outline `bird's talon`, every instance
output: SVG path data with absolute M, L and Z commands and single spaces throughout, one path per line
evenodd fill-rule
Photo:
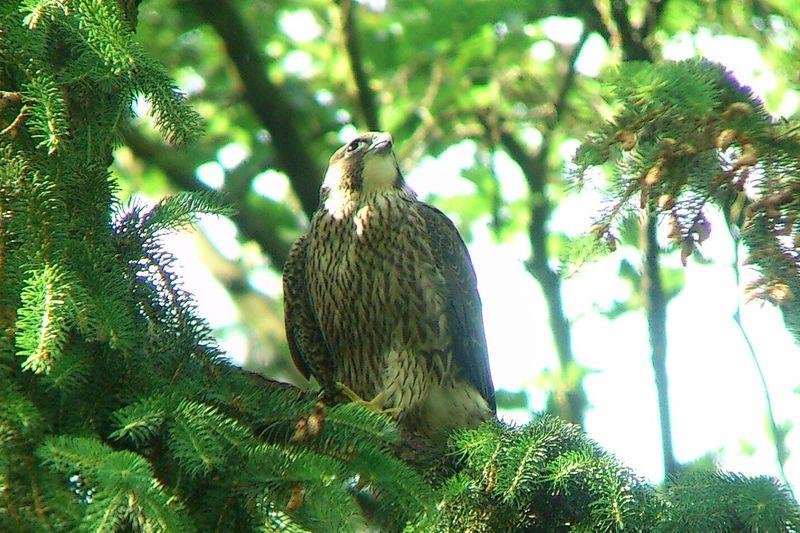
M 373 399 L 368 401 L 363 399 L 354 391 L 350 387 L 343 383 L 337 381 L 336 385 L 340 392 L 351 402 L 358 404 L 371 411 L 393 418 L 400 414 L 401 410 L 399 407 L 384 407 L 385 392 L 381 390 Z
M 391 407 L 383 409 L 380 412 L 385 415 L 390 417 L 391 418 L 396 418 L 401 412 L 402 411 L 400 407 Z
M 364 404 L 369 403 L 364 400 L 354 391 L 350 387 L 345 384 L 341 382 L 336 382 L 335 384 L 340 393 L 344 395 L 349 401 L 356 403 Z

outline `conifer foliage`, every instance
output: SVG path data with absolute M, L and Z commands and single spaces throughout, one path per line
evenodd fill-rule
M 368 481 L 387 522 L 404 523 L 435 501 L 422 477 L 388 452 L 397 436 L 388 421 L 349 405 L 316 413 L 313 399 L 249 376 L 227 364 L 172 269 L 172 256 L 159 243 L 163 233 L 189 225 L 199 213 L 228 213 L 218 200 L 208 195 L 176 195 L 152 207 L 117 205 L 108 169 L 116 139 L 134 98 L 141 96 L 152 102 L 157 124 L 167 141 L 180 144 L 200 132 L 199 121 L 156 62 L 145 56 L 132 35 L 132 2 L 96 1 L 3 3 L 0 8 L 2 119 L 0 177 L 0 400 L 0 531 L 63 529 L 173 531 L 283 529 L 289 527 L 344 530 L 353 529 L 361 512 L 353 491 L 347 489 L 368 467 L 374 470 Z M 317 438 L 324 418 L 325 436 Z
M 752 297 L 767 300 L 781 308 L 787 328 L 800 341 L 800 258 L 796 250 L 800 241 L 800 140 L 797 124 L 772 120 L 760 101 L 721 67 L 702 59 L 658 64 L 632 62 L 622 65 L 610 83 L 614 101 L 619 110 L 614 119 L 584 142 L 576 158 L 575 179 L 581 185 L 586 181 L 586 169 L 606 164 L 611 168 L 607 207 L 594 226 L 594 232 L 608 245 L 615 246 L 614 228 L 634 208 L 650 207 L 660 212 L 669 224 L 669 236 L 680 249 L 684 263 L 710 235 L 711 228 L 706 216 L 707 204 L 714 204 L 722 210 L 731 226 L 735 227 L 749 251 L 749 261 L 758 268 L 761 277 L 748 288 Z
M 145 55 L 133 36 L 136 2 L 105 0 L 30 0 L 0 3 L 0 423 L 0 531 L 80 530 L 103 531 L 350 531 L 370 523 L 388 530 L 672 530 L 702 519 L 709 529 L 800 529 L 797 506 L 787 491 L 769 479 L 713 474 L 675 481 L 662 491 L 645 484 L 568 423 L 545 416 L 520 429 L 491 424 L 455 435 L 450 448 L 421 470 L 395 457 L 400 437 L 389 420 L 354 405 L 327 406 L 294 389 L 228 365 L 171 266 L 173 259 L 159 242 L 164 233 L 190 225 L 199 213 L 225 214 L 229 211 L 214 196 L 178 194 L 151 207 L 117 204 L 108 170 L 116 138 L 135 97 L 149 98 L 166 141 L 184 143 L 199 132 L 199 122 L 158 64 Z

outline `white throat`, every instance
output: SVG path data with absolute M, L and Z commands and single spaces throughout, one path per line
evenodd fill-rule
M 392 155 L 366 157 L 362 173 L 362 181 L 360 190 L 356 191 L 345 190 L 339 185 L 342 178 L 341 171 L 338 165 L 328 167 L 322 186 L 330 191 L 324 203 L 323 208 L 338 221 L 351 215 L 362 201 L 366 201 L 370 198 L 380 197 L 385 193 L 392 191 L 397 180 L 397 169 L 395 160 Z
M 362 191 L 365 193 L 373 193 L 391 189 L 394 185 L 397 178 L 397 170 L 394 157 L 390 155 L 379 155 L 366 158 L 362 174 Z

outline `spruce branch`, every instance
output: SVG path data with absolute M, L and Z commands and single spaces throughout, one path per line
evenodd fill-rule
M 24 357 L 23 368 L 38 373 L 46 373 L 50 371 L 54 361 L 59 358 L 66 341 L 67 331 L 71 324 L 70 309 L 67 292 L 69 285 L 60 269 L 54 266 L 45 266 L 42 270 L 31 272 L 21 293 L 21 306 L 17 311 L 16 334 L 17 355 Z
M 774 479 L 766 477 L 745 478 L 739 474 L 696 472 L 684 474 L 673 480 L 667 485 L 666 494 L 670 504 L 665 510 L 662 520 L 654 530 L 659 532 L 687 530 L 724 531 L 748 530 L 783 531 L 795 531 L 800 525 L 800 509 L 785 487 L 779 485 Z M 714 503 L 709 507 L 709 497 L 714 497 Z
M 135 91 L 143 93 L 152 103 L 156 127 L 160 130 L 168 142 L 176 144 L 183 144 L 197 137 L 202 130 L 202 122 L 199 115 L 187 105 L 184 98 L 163 68 L 147 56 L 140 44 L 130 38 L 132 30 L 126 17 L 118 4 L 99 0 L 81 0 L 76 3 L 74 17 L 79 29 L 77 33 L 91 52 L 113 76 L 124 79 Z
M 49 155 L 54 154 L 62 144 L 69 133 L 67 110 L 67 106 L 53 76 L 43 69 L 39 69 L 31 73 L 31 78 L 24 90 L 25 98 L 31 113 L 27 122 L 31 131 L 31 136 L 39 141 L 37 146 L 46 148 Z M 6 127 L 10 131 L 17 128 L 26 115 L 24 107 L 10 126 Z
M 660 502 L 654 506 L 656 493 L 603 452 L 580 432 L 578 426 L 566 423 L 554 417 L 544 416 L 521 428 L 511 428 L 496 424 L 487 424 L 475 430 L 462 432 L 454 437 L 452 445 L 463 461 L 464 470 L 444 484 L 443 520 L 460 520 L 476 530 L 491 530 L 503 527 L 519 530 L 565 530 L 570 527 L 610 530 L 624 529 L 645 530 L 654 524 Z M 512 520 L 503 520 L 504 516 L 514 516 Z
M 6 447 L 13 447 L 29 444 L 43 428 L 43 422 L 41 414 L 31 400 L 9 381 L 3 381 L 0 385 L 0 396 L 4 400 L 0 405 L 0 450 Z
M 696 530 L 697 526 L 714 531 L 729 531 L 741 528 L 752 530 L 756 524 L 770 524 L 774 531 L 791 531 L 796 527 L 800 509 L 788 490 L 773 479 L 765 477 L 748 478 L 735 474 L 721 472 L 686 474 L 668 479 L 665 489 L 657 489 L 647 484 L 580 432 L 578 427 L 549 416 L 542 416 L 525 426 L 516 428 L 495 424 L 485 424 L 477 429 L 459 432 L 452 438 L 451 447 L 463 466 L 463 470 L 446 481 L 441 487 L 440 518 L 439 527 L 443 530 L 453 526 L 478 531 L 506 530 L 581 531 L 663 531 Z
M 118 428 L 109 434 L 109 439 L 116 440 L 127 439 L 136 447 L 140 447 L 158 434 L 167 417 L 168 400 L 164 395 L 158 394 L 153 396 L 147 397 L 125 406 L 114 412 L 111 419 L 112 426 Z
M 244 444 L 250 437 L 248 429 L 235 420 L 227 417 L 213 406 L 183 399 L 170 417 L 169 428 L 170 433 L 169 446 L 184 471 L 192 477 L 205 476 L 224 467 L 228 462 L 230 454 L 242 449 Z
M 229 216 L 233 212 L 230 207 L 218 193 L 211 191 L 193 192 L 180 192 L 160 200 L 155 206 L 145 211 L 135 204 L 126 210 L 119 223 L 124 224 L 126 218 L 133 216 L 137 218 L 137 234 L 147 244 L 153 243 L 160 237 L 169 232 L 193 227 L 196 223 L 199 215 L 206 215 Z
M 190 524 L 180 503 L 168 493 L 155 477 L 151 465 L 142 457 L 127 451 L 116 451 L 92 438 L 59 436 L 48 438 L 36 453 L 47 466 L 68 476 L 79 475 L 81 486 L 75 491 L 87 501 L 89 510 L 82 521 L 82 527 L 97 530 L 115 530 L 126 525 L 154 531 L 186 531 Z
M 719 66 L 700 60 L 652 65 L 630 63 L 622 67 L 613 85 L 616 97 L 624 106 L 615 119 L 583 144 L 576 157 L 577 184 L 587 167 L 609 162 L 613 167 L 609 200 L 616 206 L 634 203 L 638 199 L 653 202 L 658 212 L 670 220 L 672 241 L 681 248 L 684 259 L 709 236 L 711 229 L 702 215 L 702 208 L 709 201 L 723 207 L 748 200 L 741 226 L 742 241 L 749 250 L 749 261 L 761 272 L 761 278 L 749 288 L 750 296 L 770 301 L 781 309 L 788 329 L 796 338 L 800 338 L 800 307 L 795 296 L 800 289 L 795 241 L 799 186 L 796 179 L 800 141 L 792 124 L 773 123 L 761 104 L 727 72 Z M 595 226 L 598 236 L 613 239 L 610 228 L 621 210 L 614 206 L 600 215 Z
M 69 32 L 65 38 L 74 49 L 75 60 L 59 65 L 61 85 L 79 84 L 87 80 L 102 81 L 105 88 L 98 94 L 106 94 L 109 82 L 126 99 L 131 100 L 139 93 L 145 95 L 152 103 L 156 125 L 169 142 L 179 144 L 195 138 L 203 128 L 200 118 L 187 104 L 161 65 L 149 58 L 134 39 L 128 10 L 118 3 L 99 0 L 80 0 L 70 3 L 47 0 L 30 0 L 21 6 L 28 37 L 45 50 L 48 45 L 46 36 L 51 26 Z M 40 144 L 52 155 L 70 134 L 67 104 L 60 89 L 48 68 L 40 63 L 37 56 L 27 71 L 28 82 L 23 91 L 31 109 L 29 122 L 33 137 L 40 139 Z M 120 109 L 111 119 L 116 127 L 123 113 Z

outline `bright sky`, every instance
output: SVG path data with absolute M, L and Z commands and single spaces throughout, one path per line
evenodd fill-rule
M 668 367 L 675 453 L 680 462 L 690 461 L 710 451 L 720 451 L 720 468 L 747 473 L 777 475 L 774 449 L 769 442 L 764 399 L 753 363 L 731 318 L 737 298 L 742 298 L 742 288 L 734 286 L 731 242 L 718 215 L 710 213 L 713 233 L 702 249 L 713 265 L 688 264 L 685 288 L 668 307 Z M 566 312 L 573 322 L 574 351 L 579 362 L 596 371 L 584 380 L 591 406 L 586 418 L 586 429 L 592 437 L 636 471 L 656 483 L 663 478 L 658 413 L 645 319 L 642 313 L 628 313 L 610 322 L 596 311 L 626 297 L 630 289 L 617 275 L 618 255 L 587 266 L 563 283 Z M 530 251 L 525 235 L 497 246 L 484 224 L 476 224 L 470 249 L 479 280 L 495 387 L 529 392 L 533 410 L 543 410 L 545 397 L 536 383 L 543 371 L 558 368 L 544 302 L 539 287 L 522 266 Z M 755 302 L 743 305 L 743 319 L 764 368 L 779 424 L 800 411 L 800 398 L 797 394 L 800 354 L 775 309 Z M 683 59 L 699 53 L 725 65 L 763 97 L 776 87 L 776 76 L 767 70 L 756 44 L 744 39 L 701 32 L 698 36 L 679 35 L 664 48 L 668 59 Z M 169 238 L 182 264 L 187 288 L 197 295 L 200 310 L 216 328 L 228 326 L 236 321 L 237 311 L 225 293 L 206 270 L 191 267 L 200 261 L 192 239 L 184 234 Z M 426 159 L 406 177 L 422 198 L 433 192 L 446 195 L 470 190 L 472 184 L 460 177 L 458 162 L 471 161 L 474 147 L 467 141 L 444 152 L 438 159 Z M 554 215 L 549 229 L 577 235 L 586 230 L 600 203 L 589 193 L 566 201 Z M 225 168 L 231 168 L 247 155 L 239 145 L 229 145 L 211 162 L 198 169 L 198 177 L 213 186 L 221 186 Z M 525 186 L 518 168 L 502 155 L 495 162 L 506 200 L 525 196 Z M 235 257 L 242 253 L 229 223 L 206 221 L 204 227 L 226 256 Z M 584 75 L 597 76 L 607 50 L 600 37 L 589 39 L 577 64 Z M 256 178 L 256 190 L 280 202 L 288 192 L 288 184 L 282 174 L 270 170 Z M 581 29 L 572 22 L 555 19 L 545 25 L 545 34 L 555 42 L 575 42 Z M 279 275 L 264 267 L 250 280 L 268 295 L 280 293 Z M 795 91 L 789 91 L 773 112 L 786 117 L 794 112 L 800 99 Z M 234 359 L 244 350 L 244 338 L 234 331 L 221 340 Z M 800 462 L 791 456 L 786 468 L 793 485 L 800 487 Z M 554 52 L 545 43 L 532 46 L 531 54 L 544 61 Z M 789 450 L 800 450 L 800 435 L 794 430 L 788 437 Z M 505 419 L 523 422 L 529 417 L 527 413 L 501 413 Z M 675 253 L 662 261 L 667 266 L 680 266 Z M 343 141 L 355 133 L 351 127 L 342 130 Z M 637 263 L 636 255 L 624 250 L 617 251 Z M 577 143 L 565 145 L 566 159 Z M 305 58 L 298 58 L 297 68 L 302 69 Z M 291 30 L 293 21 L 280 21 Z

